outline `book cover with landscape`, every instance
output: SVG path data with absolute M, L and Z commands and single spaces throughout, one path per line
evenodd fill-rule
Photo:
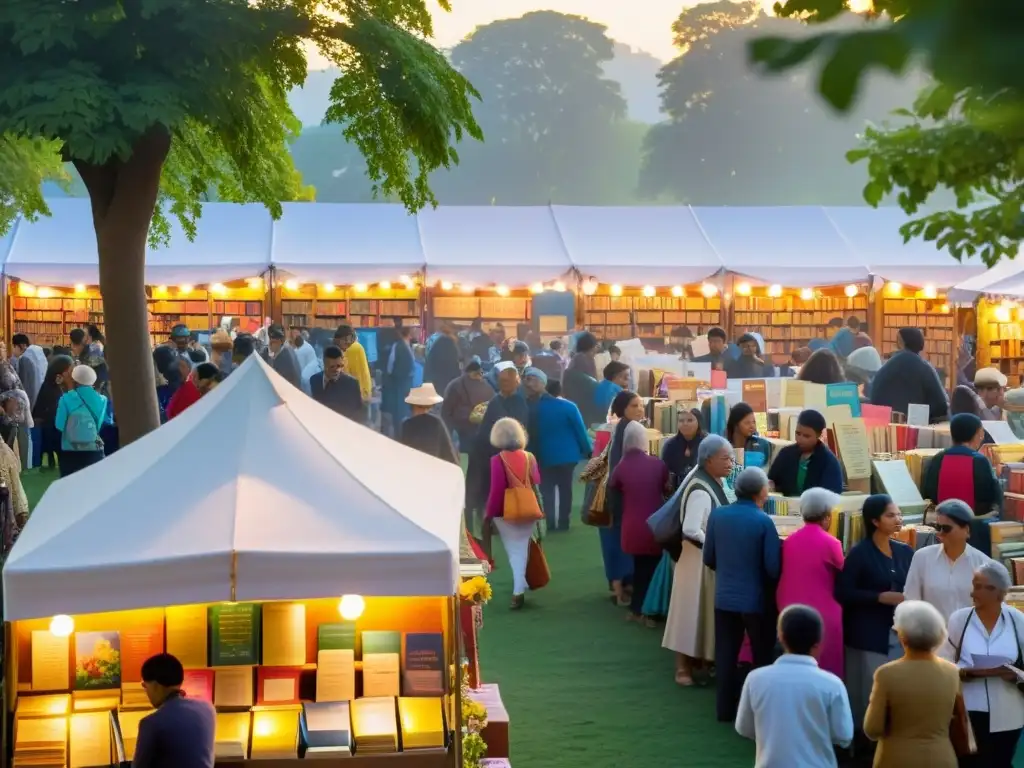
M 121 688 L 121 661 L 119 632 L 114 631 L 80 632 L 75 634 L 75 690 L 117 689 Z

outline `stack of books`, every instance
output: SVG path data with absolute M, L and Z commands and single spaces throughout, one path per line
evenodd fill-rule
M 65 716 L 71 713 L 71 695 L 63 692 L 62 694 L 40 695 L 19 695 L 17 699 L 16 711 L 15 715 L 18 720 L 24 717 L 48 717 Z
M 251 713 L 247 712 L 218 712 L 216 718 L 215 747 L 215 757 L 221 759 L 239 759 L 243 760 L 248 758 L 248 750 Z
M 111 762 L 112 750 L 110 719 L 108 712 L 104 711 L 74 713 L 70 719 L 70 764 L 72 768 L 107 765 Z
M 68 741 L 68 717 L 47 717 L 45 718 L 19 718 L 16 722 L 12 767 L 17 768 L 65 768 L 69 758 Z
M 352 715 L 353 733 L 357 754 L 376 754 L 393 753 L 398 751 L 398 732 L 394 697 L 357 698 L 352 704 Z
M 445 742 L 445 730 L 442 703 L 439 698 L 402 697 L 398 701 L 403 751 L 430 749 L 443 749 Z
M 332 702 L 304 703 L 300 724 L 302 739 L 305 748 L 305 757 L 310 758 L 346 757 L 352 754 L 352 744 L 350 714 L 350 704 L 346 701 Z
M 298 706 L 283 708 L 254 709 L 252 715 L 252 744 L 250 758 L 254 760 L 259 759 L 293 759 L 297 757 L 299 738 L 299 720 L 300 710 Z
M 132 710 L 128 711 L 122 710 L 117 715 L 118 726 L 125 755 L 125 759 L 129 761 L 133 759 L 138 737 L 140 721 L 154 710 Z

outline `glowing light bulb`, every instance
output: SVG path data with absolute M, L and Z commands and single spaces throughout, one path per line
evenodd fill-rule
M 507 297 L 510 293 L 510 289 L 506 286 L 500 285 L 495 288 L 497 294 L 502 297 Z
M 49 288 L 45 287 L 38 288 L 37 294 L 39 298 L 51 298 L 54 294 L 53 290 Z
M 353 286 L 353 290 L 357 293 L 365 293 L 368 289 L 367 283 L 357 283 Z
M 399 282 L 406 283 L 412 282 L 409 276 L 404 274 L 399 276 Z
M 408 279 L 401 282 L 403 286 L 407 290 L 413 290 L 415 287 L 415 283 L 412 279 Z
M 18 284 L 18 291 L 19 295 L 24 296 L 36 296 L 36 288 L 31 284 L 22 282 Z
M 378 284 L 380 289 L 386 291 L 391 290 L 392 285 L 390 281 L 382 281 Z
M 642 292 L 643 296 L 649 298 L 654 297 L 656 292 L 654 286 L 647 285 L 643 287 Z
M 800 295 L 801 299 L 805 301 L 811 301 L 814 297 L 814 290 L 807 288 L 801 290 Z
M 75 292 L 80 294 L 86 292 L 86 286 L 83 284 L 76 284 L 74 287 Z
M 248 287 L 253 290 L 258 290 L 262 288 L 263 284 L 262 278 L 258 277 L 248 279 L 247 283 Z
M 294 279 L 291 279 L 286 281 L 284 286 L 287 290 L 292 291 L 296 291 L 299 289 L 299 285 L 298 281 Z
M 539 294 L 544 292 L 544 285 L 538 282 L 533 284 L 530 288 L 530 292 L 534 294 Z
M 859 289 L 855 284 L 850 284 L 845 287 L 844 292 L 847 297 L 851 298 L 855 297 L 858 293 Z
M 227 289 L 226 286 L 220 283 L 216 283 L 211 286 L 211 291 L 216 295 L 223 295 L 227 293 Z
M 589 279 L 583 283 L 583 291 L 585 295 L 592 295 L 597 292 L 598 287 L 598 283 L 593 279 Z
M 1010 322 L 1010 309 L 1005 306 L 1000 306 L 995 309 L 995 317 L 998 323 L 1006 323 Z
M 718 293 L 718 287 L 711 283 L 704 283 L 701 287 L 701 293 L 705 298 L 709 298 L 714 296 Z
M 72 617 L 67 615 L 56 615 L 51 620 L 49 627 L 51 634 L 57 637 L 68 637 L 74 632 L 74 621 Z
M 617 284 L 613 284 L 610 288 L 610 292 L 612 296 L 616 296 L 617 297 L 622 295 L 623 289 L 621 285 Z
M 187 295 L 191 293 L 193 289 L 193 286 L 187 284 L 179 286 L 178 290 L 179 294 L 183 295 Z
M 941 305 L 940 310 L 942 313 L 946 314 L 950 312 L 950 305 L 947 303 L 945 303 Z M 1018 320 L 1020 320 L 1020 316 L 1018 316 Z
M 335 290 L 335 285 L 331 283 L 327 283 L 322 286 L 322 290 L 326 293 L 333 293 Z
M 774 284 L 769 287 L 768 292 L 768 296 L 774 298 L 781 297 L 782 293 L 782 286 L 778 284 Z
M 475 291 L 475 286 L 468 284 L 464 284 L 460 286 L 461 292 L 465 294 L 473 294 Z
M 676 285 L 671 288 L 671 296 L 678 298 L 684 296 L 684 288 L 680 285 Z
M 736 293 L 741 296 L 749 296 L 752 291 L 751 285 L 747 282 L 742 282 L 737 285 L 736 289 Z
M 453 287 L 452 282 L 448 281 L 442 281 L 441 286 L 442 290 L 447 291 L 451 291 Z
M 886 292 L 893 296 L 897 296 L 901 294 L 902 290 L 902 285 L 897 282 L 890 282 L 886 284 Z
M 553 290 L 556 292 L 563 292 L 566 290 L 566 286 L 564 282 L 560 281 L 556 281 L 553 285 Z
M 923 289 L 923 294 L 924 298 L 929 299 L 935 299 L 937 296 L 937 291 L 934 285 L 928 284 Z
M 359 595 L 349 594 L 342 596 L 338 606 L 339 613 L 344 620 L 349 621 L 354 621 L 361 617 L 365 609 L 365 601 L 363 597 Z

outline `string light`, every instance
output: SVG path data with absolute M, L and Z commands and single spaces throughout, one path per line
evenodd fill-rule
M 475 291 L 475 287 L 470 284 L 462 284 L 460 287 L 461 292 L 465 294 L 473 294 Z
M 415 286 L 414 282 L 410 277 L 402 281 L 403 287 L 407 290 L 413 290 Z
M 51 289 L 46 287 L 42 287 L 38 289 L 37 294 L 38 297 L 43 299 L 50 298 L 54 296 L 54 291 Z
M 86 286 L 83 284 L 76 284 L 74 287 L 75 293 L 81 294 L 86 292 Z
M 899 296 L 902 291 L 902 285 L 897 282 L 888 282 L 885 287 L 888 294 L 892 296 Z
M 947 303 L 943 303 L 945 304 L 941 305 L 940 310 L 942 313 L 946 314 L 950 312 L 950 305 Z
M 711 283 L 704 283 L 701 287 L 701 291 L 702 295 L 706 298 L 710 298 L 716 295 L 718 291 L 718 287 Z
M 154 295 L 166 295 L 168 291 L 167 286 L 156 286 L 153 290 Z
M 298 281 L 294 279 L 290 279 L 285 282 L 285 288 L 290 291 L 296 291 L 299 289 L 299 285 Z
M 510 295 L 510 290 L 507 286 L 503 285 L 496 286 L 496 293 L 502 297 L 506 297 Z
M 354 621 L 361 617 L 365 609 L 365 600 L 361 595 L 349 595 L 341 596 L 338 608 L 339 613 L 344 620 L 349 621 Z
M 742 282 L 737 285 L 736 289 L 736 293 L 741 296 L 749 296 L 752 291 L 751 285 L 747 282 Z
M 997 322 L 1002 323 L 1006 323 L 1010 322 L 1010 309 L 1006 306 L 1000 306 L 995 308 L 995 317 Z
M 643 287 L 642 292 L 644 297 L 651 298 L 655 296 L 656 292 L 655 288 L 649 285 Z
M 453 287 L 452 282 L 448 281 L 442 281 L 441 286 L 442 290 L 447 291 L 451 291 Z
M 934 285 L 929 284 L 924 287 L 923 291 L 923 295 L 925 299 L 935 299 L 937 296 L 937 291 Z
M 367 283 L 357 283 L 353 286 L 353 290 L 357 293 L 365 293 L 368 289 Z
M 671 288 L 671 296 L 678 298 L 684 296 L 684 288 L 680 285 L 676 285 Z
M 226 286 L 220 283 L 216 283 L 211 286 L 211 291 L 216 295 L 224 295 L 228 292 Z
M 67 615 L 55 615 L 51 620 L 49 627 L 50 633 L 56 637 L 69 637 L 74 630 L 74 621 L 72 617 Z
M 564 282 L 560 281 L 556 281 L 553 285 L 553 290 L 556 292 L 565 292 L 566 286 Z
M 539 294 L 544 292 L 544 287 L 542 283 L 537 282 L 530 286 L 530 292 L 534 294 Z
M 776 298 L 781 297 L 783 289 L 781 285 L 778 284 L 774 284 L 769 287 L 768 292 L 768 297 Z
M 247 282 L 248 288 L 254 290 L 258 290 L 262 288 L 263 284 L 262 278 L 258 277 L 253 277 L 255 278 L 250 278 Z
M 595 294 L 598 288 L 598 284 L 594 279 L 589 279 L 583 283 L 583 293 L 589 296 Z
M 334 292 L 336 287 L 331 283 L 327 283 L 322 286 L 323 291 L 329 294 Z
M 24 296 L 36 296 L 36 288 L 31 284 L 23 282 L 18 283 L 18 291 L 19 295 Z
M 379 284 L 379 288 L 384 291 L 391 290 L 392 285 L 391 285 L 390 281 L 381 281 Z
M 617 297 L 622 295 L 623 289 L 621 285 L 617 284 L 613 284 L 610 288 L 611 295 Z
M 850 284 L 845 287 L 844 292 L 847 297 L 852 298 L 858 294 L 859 290 L 856 284 Z
M 186 285 L 181 285 L 178 289 L 179 294 L 186 295 L 190 294 L 193 290 L 193 285 L 184 284 Z
M 805 301 L 811 301 L 814 297 L 814 290 L 807 288 L 801 289 L 800 295 L 801 299 Z

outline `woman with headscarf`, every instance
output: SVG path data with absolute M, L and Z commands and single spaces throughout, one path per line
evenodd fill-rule
M 862 514 L 865 538 L 849 549 L 836 585 L 836 596 L 843 606 L 843 628 L 845 679 L 855 723 L 860 726 L 867 707 L 875 671 L 882 665 L 901 656 L 902 651 L 893 627 L 894 608 L 904 600 L 903 593 L 913 554 L 911 546 L 891 538 L 903 527 L 900 510 L 888 495 L 877 494 L 868 497 L 864 502 Z
M 68 355 L 52 355 L 49 361 L 33 412 L 34 422 L 40 429 L 42 448 L 42 458 L 49 457 L 49 469 L 55 469 L 61 452 L 60 443 L 60 432 L 54 427 L 59 400 L 64 392 L 71 387 L 71 371 L 74 366 L 74 360 Z
M 670 474 L 670 481 L 673 488 L 677 488 L 688 474 L 697 464 L 697 456 L 700 443 L 707 434 L 704 428 L 702 414 L 698 408 L 687 410 L 682 408 L 678 413 L 677 433 L 662 443 L 661 459 L 666 465 Z

